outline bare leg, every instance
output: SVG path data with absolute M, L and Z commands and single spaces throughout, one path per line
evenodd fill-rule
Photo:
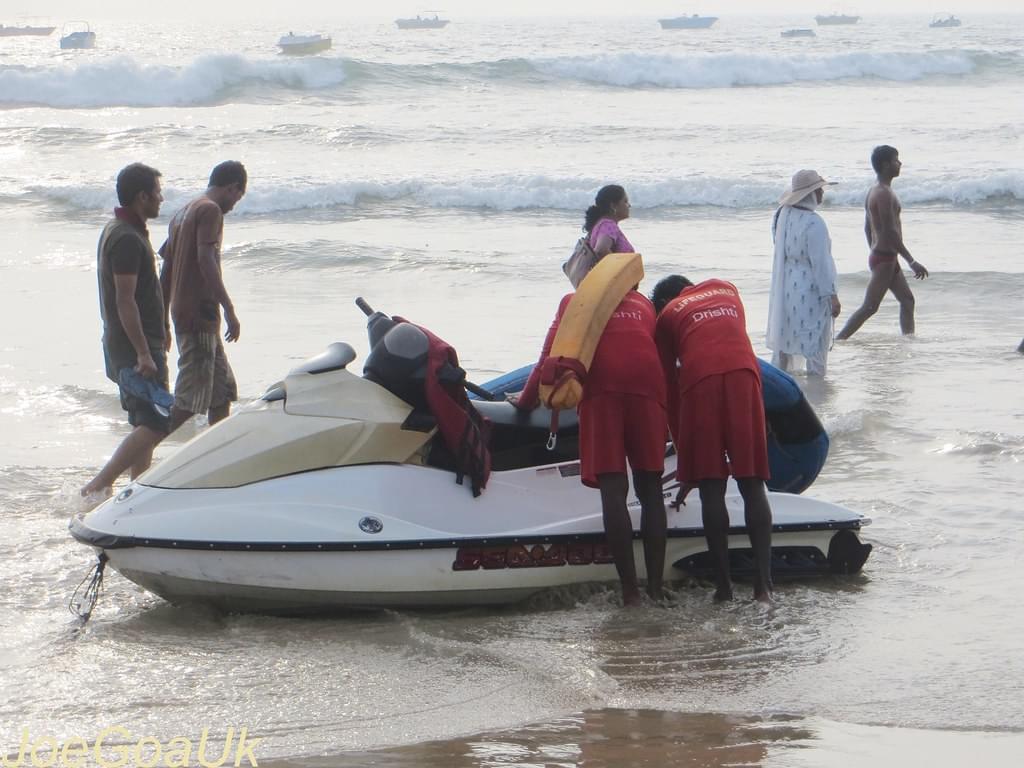
M 871 277 L 867 286 L 863 303 L 848 319 L 844 327 L 836 337 L 837 340 L 845 340 L 854 334 L 863 324 L 866 320 L 876 313 L 885 294 L 891 288 L 893 272 L 899 270 L 899 265 L 895 262 L 885 262 L 875 266 L 871 272 Z
M 606 537 L 613 556 L 622 587 L 624 606 L 634 606 L 640 604 L 641 598 L 638 586 L 633 551 L 633 529 L 627 506 L 628 480 L 625 473 L 607 473 L 597 476 L 601 495 L 603 519 Z
M 725 501 L 726 479 L 700 480 L 698 484 L 702 507 L 702 520 L 708 548 L 712 558 L 716 579 L 716 590 L 713 599 L 717 602 L 732 600 L 733 596 L 729 565 L 728 544 L 729 519 Z
M 130 466 L 130 478 L 133 480 L 146 471 L 151 466 L 155 444 L 146 450 L 141 450 L 136 461 Z
M 231 403 L 228 402 L 220 406 L 210 408 L 208 412 L 208 422 L 211 426 L 227 417 L 230 413 Z
M 635 472 L 633 476 L 634 480 L 634 488 L 642 508 L 641 525 L 647 581 L 647 593 L 654 600 L 662 599 L 667 528 L 667 519 L 662 488 L 660 472 Z
M 81 495 L 86 496 L 109 489 L 121 474 L 131 467 L 133 478 L 146 469 L 151 461 L 154 448 L 165 435 L 146 426 L 141 425 L 136 427 L 125 438 L 99 473 L 85 486 L 81 489 Z
M 189 411 L 183 410 L 175 406 L 172 409 L 170 427 L 170 432 L 174 432 L 183 424 L 194 416 L 195 414 Z
M 902 334 L 912 336 L 915 332 L 915 321 L 914 317 L 915 303 L 915 298 L 901 269 L 897 268 L 893 276 L 890 289 L 899 302 L 900 306 L 899 320 Z
M 745 521 L 757 566 L 754 585 L 754 598 L 762 602 L 771 602 L 772 592 L 771 563 L 771 541 L 772 515 L 765 491 L 764 480 L 756 478 L 738 478 L 737 483 L 744 501 Z

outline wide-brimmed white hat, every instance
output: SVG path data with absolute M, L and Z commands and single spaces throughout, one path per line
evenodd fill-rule
M 780 205 L 791 205 L 801 200 L 812 192 L 827 185 L 833 185 L 837 182 L 830 182 L 821 177 L 816 170 L 799 170 L 792 178 L 790 187 L 780 200 Z

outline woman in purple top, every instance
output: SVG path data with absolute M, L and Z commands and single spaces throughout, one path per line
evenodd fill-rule
M 595 204 L 587 209 L 583 228 L 588 234 L 588 242 L 599 260 L 609 253 L 632 253 L 636 251 L 621 230 L 618 223 L 630 216 L 630 202 L 623 187 L 618 185 L 606 185 L 599 190 L 595 198 Z

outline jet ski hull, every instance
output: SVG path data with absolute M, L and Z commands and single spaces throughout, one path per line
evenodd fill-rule
M 598 493 L 579 484 L 577 463 L 566 463 L 494 473 L 486 491 L 477 500 L 446 471 L 424 466 L 386 464 L 338 467 L 289 475 L 231 489 L 165 489 L 135 483 L 71 525 L 72 536 L 102 552 L 123 576 L 172 603 L 203 603 L 225 611 L 251 611 L 290 614 L 367 608 L 499 605 L 520 602 L 545 589 L 616 581 L 615 569 L 604 539 Z M 805 565 L 800 574 L 858 571 L 871 547 L 859 544 L 858 533 L 870 520 L 840 506 L 800 496 L 771 493 L 774 519 L 773 548 L 780 556 L 794 554 Z M 701 555 L 707 551 L 700 522 L 700 503 L 695 491 L 681 509 L 670 509 L 665 578 L 671 581 L 702 570 Z M 730 540 L 741 572 L 742 554 L 749 545 L 743 523 L 742 500 L 731 483 L 727 501 L 732 526 Z M 836 536 L 841 534 L 865 548 L 860 556 L 829 557 Z M 640 539 L 634 547 L 640 577 L 645 577 Z M 639 529 L 639 504 L 630 504 L 635 529 Z M 674 497 L 674 482 L 665 491 L 667 501 Z

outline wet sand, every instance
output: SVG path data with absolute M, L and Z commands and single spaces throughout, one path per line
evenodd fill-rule
M 390 749 L 347 753 L 329 757 L 260 762 L 269 768 L 416 768 L 422 766 L 461 768 L 500 766 L 527 768 L 623 768 L 737 768 L 745 766 L 834 768 L 856 766 L 928 766 L 934 768 L 1015 764 L 1024 748 L 1024 733 L 917 729 L 845 723 L 780 715 L 766 718 L 700 713 L 680 713 L 654 710 L 602 709 L 515 729 L 484 733 L 470 738 L 446 740 Z

